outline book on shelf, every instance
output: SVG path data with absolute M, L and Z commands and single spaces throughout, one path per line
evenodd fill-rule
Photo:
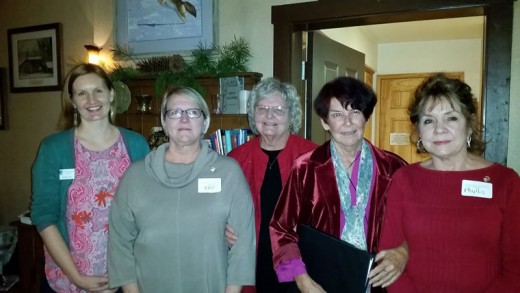
M 218 129 L 211 134 L 209 139 L 211 148 L 221 155 L 226 155 L 233 149 L 245 143 L 253 138 L 254 136 L 249 129 Z

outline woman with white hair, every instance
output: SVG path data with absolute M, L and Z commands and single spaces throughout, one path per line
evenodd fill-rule
M 279 283 L 273 267 L 271 245 L 271 239 L 269 235 L 269 224 L 280 193 L 289 175 L 294 160 L 300 155 L 316 148 L 316 144 L 296 135 L 302 125 L 302 114 L 300 97 L 294 86 L 280 81 L 274 78 L 267 78 L 259 82 L 253 89 L 248 104 L 248 115 L 250 127 L 254 133 L 258 135 L 255 139 L 235 149 L 228 154 L 239 162 L 250 186 L 255 208 L 255 220 L 258 243 L 256 277 L 256 291 L 273 293 L 278 292 L 287 292 L 288 283 Z M 246 287 L 243 292 L 255 292 L 252 288 Z M 228 228 L 228 237 L 234 237 L 230 232 Z

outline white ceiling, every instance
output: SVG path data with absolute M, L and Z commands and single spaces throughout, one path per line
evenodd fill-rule
M 459 39 L 482 39 L 484 31 L 484 16 L 478 16 L 474 17 L 469 17 L 434 20 L 408 22 L 361 26 L 360 29 L 375 40 L 378 44 L 383 43 L 411 42 L 420 41 L 448 40 Z

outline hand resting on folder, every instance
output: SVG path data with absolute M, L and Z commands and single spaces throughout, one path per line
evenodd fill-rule
M 369 284 L 374 287 L 379 286 L 386 287 L 393 283 L 403 272 L 408 259 L 408 253 L 407 244 L 405 243 L 395 249 L 385 250 L 378 253 L 375 260 L 377 263 L 376 267 L 369 272 Z M 296 277 L 295 280 L 299 290 L 303 293 L 320 293 L 327 292 L 306 273 Z
M 300 252 L 307 269 L 307 273 L 296 276 L 295 280 L 301 292 L 348 292 L 365 293 L 368 285 L 381 286 L 386 287 L 395 281 L 404 269 L 408 256 L 406 243 L 397 248 L 380 252 L 375 260 L 372 254 L 349 243 L 307 225 L 302 224 L 298 228 L 299 245 Z M 379 263 L 373 269 L 374 262 Z
M 386 287 L 393 283 L 403 272 L 408 259 L 408 249 L 407 244 L 405 241 L 402 245 L 394 249 L 384 250 L 379 252 L 376 256 L 375 260 L 377 265 L 369 274 L 369 284 L 373 286 L 379 286 Z

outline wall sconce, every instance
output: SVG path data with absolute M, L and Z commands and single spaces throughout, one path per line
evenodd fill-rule
M 86 45 L 84 46 L 88 53 L 88 62 L 92 64 L 99 64 L 100 59 L 99 57 L 99 53 L 101 50 L 102 49 L 98 47 L 93 45 Z

